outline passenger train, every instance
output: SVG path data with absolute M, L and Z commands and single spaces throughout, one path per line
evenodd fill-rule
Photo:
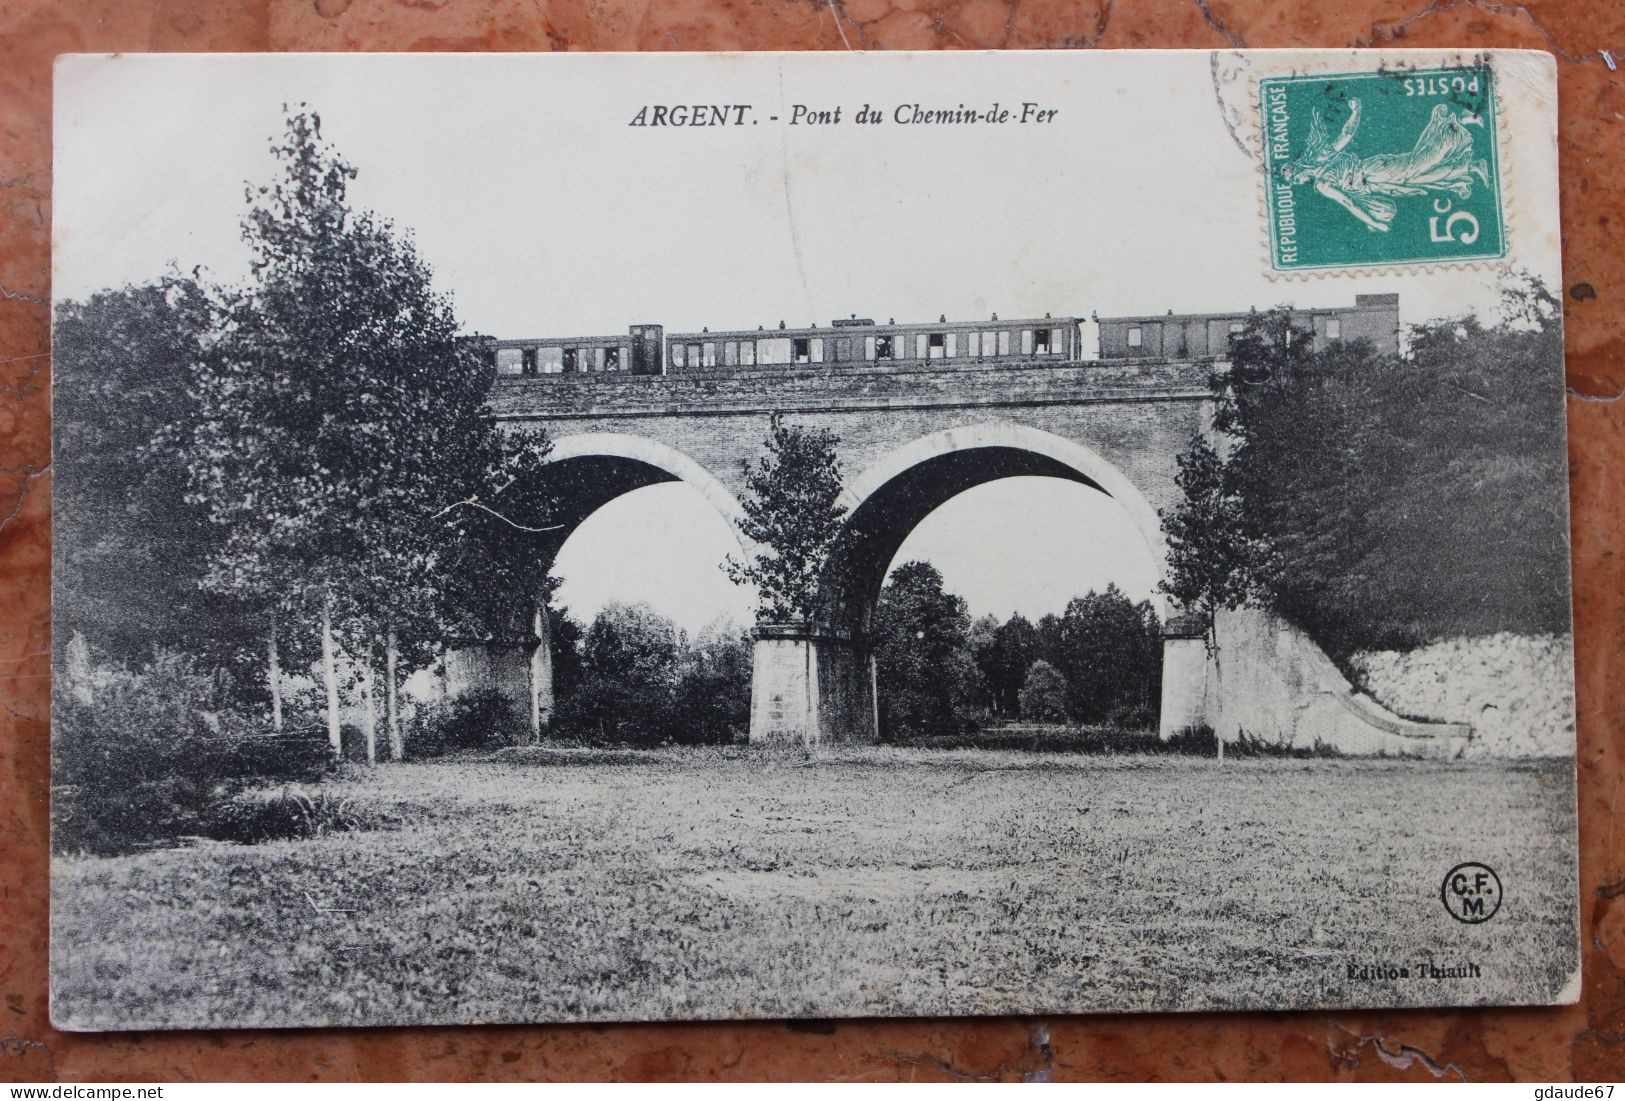
M 696 372 L 808 367 L 861 369 L 894 366 L 929 366 L 938 361 L 980 367 L 1170 359 L 1223 358 L 1231 336 L 1243 328 L 1249 313 L 1173 314 L 1109 317 L 1054 316 L 1009 320 L 993 315 L 988 321 L 884 322 L 852 316 L 821 327 L 787 328 L 782 320 L 776 328 L 666 333 L 660 324 L 633 324 L 624 335 L 498 339 L 491 342 L 498 376 L 538 377 L 597 374 L 670 375 Z M 1398 294 L 1358 294 L 1353 306 L 1294 310 L 1294 323 L 1312 333 L 1317 346 L 1336 340 L 1367 340 L 1380 351 L 1394 351 L 1398 343 Z

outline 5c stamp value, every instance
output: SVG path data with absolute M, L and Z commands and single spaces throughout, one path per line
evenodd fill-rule
M 1485 260 L 1506 256 L 1506 232 L 1496 136 L 1494 71 L 1486 64 L 1468 66 L 1264 78 L 1259 85 L 1271 267 L 1278 272 Z

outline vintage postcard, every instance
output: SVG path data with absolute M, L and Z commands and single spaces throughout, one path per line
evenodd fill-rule
M 1551 1004 L 1579 996 L 1575 751 L 1553 63 L 1544 53 L 1344 50 L 1115 53 L 399 56 L 64 56 L 56 68 L 52 1018 L 72 1030 Z

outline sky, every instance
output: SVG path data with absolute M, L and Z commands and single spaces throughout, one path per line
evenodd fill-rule
M 1128 513 L 1110 497 L 1092 488 L 1061 479 L 1024 477 L 1001 480 L 962 493 L 929 515 L 902 544 L 893 563 L 929 560 L 943 573 L 945 588 L 966 598 L 972 616 L 991 614 L 1003 621 L 1017 611 L 1033 621 L 1050 612 L 1060 613 L 1071 598 L 1115 584 L 1134 600 L 1151 599 L 1159 578 Z M 556 600 L 584 623 L 608 601 L 647 602 L 692 633 L 718 621 L 744 627 L 751 622 L 752 594 L 729 583 L 721 565 L 736 545 L 723 521 L 697 491 L 682 483 L 666 483 L 629 492 L 599 510 L 566 541 L 553 572 L 562 579 Z
M 61 299 L 156 276 L 169 264 L 235 281 L 246 267 L 238 231 L 247 183 L 270 180 L 269 140 L 281 134 L 284 104 L 307 103 L 321 114 L 325 135 L 360 172 L 350 197 L 409 231 L 469 330 L 505 337 L 613 333 L 644 321 L 682 330 L 806 324 L 854 314 L 908 320 L 1229 310 L 1276 304 L 1351 304 L 1354 293 L 1398 291 L 1402 323 L 1492 306 L 1494 273 L 1441 270 L 1276 283 L 1266 273 L 1245 64 L 1207 54 L 956 53 L 949 55 L 253 55 L 69 57 L 57 65 L 53 288 Z M 1084 487 L 1024 478 L 966 493 L 930 516 L 898 556 L 934 560 L 977 614 L 1059 610 L 1070 596 L 1114 581 L 1138 599 L 1156 584 L 1116 502 Z M 721 614 L 746 619 L 750 599 L 719 579 L 729 533 L 679 485 L 640 490 L 603 508 L 567 542 L 557 566 L 573 609 L 587 616 L 607 599 L 645 599 L 692 629 Z M 895 108 L 1015 107 L 1029 101 L 1058 112 L 1047 124 L 898 126 Z M 630 127 L 644 105 L 746 104 L 751 125 L 697 128 Z M 1555 180 L 1523 174 L 1511 199 L 1532 211 L 1521 224 L 1555 224 Z M 1515 210 L 1512 261 L 1556 279 L 1556 244 L 1518 233 Z M 840 125 L 787 126 L 796 104 L 843 114 Z M 864 104 L 887 117 L 879 126 L 852 122 Z

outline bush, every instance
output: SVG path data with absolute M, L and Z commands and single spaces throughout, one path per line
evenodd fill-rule
M 666 740 L 678 744 L 732 744 L 748 740 L 753 655 L 751 641 L 742 633 L 717 632 L 701 638 L 683 657 L 670 699 L 669 709 L 662 722 Z
M 1236 740 L 1225 743 L 1224 752 L 1227 757 L 1262 758 L 1328 758 L 1345 756 L 1339 750 L 1317 739 L 1311 746 L 1290 745 L 1241 731 Z M 1177 731 L 1166 741 L 1161 743 L 1164 752 L 1195 756 L 1216 757 L 1218 752 L 1217 737 L 1211 726 L 1202 725 Z
M 980 729 L 972 728 L 953 733 L 912 738 L 906 744 L 922 748 L 939 749 L 970 749 L 1107 755 L 1125 753 L 1155 753 L 1164 751 L 1155 731 L 1123 728 L 1109 725 L 1078 725 L 1055 723 L 1009 723 Z
M 976 731 L 914 738 L 908 744 L 921 748 L 996 750 L 1103 755 L 1130 754 L 1216 758 L 1218 750 L 1216 734 L 1210 726 L 1188 727 L 1162 739 L 1156 730 L 1143 725 L 1012 723 Z M 1287 746 L 1242 732 L 1237 740 L 1225 743 L 1226 757 L 1269 758 L 1322 758 L 1343 755 L 1319 740 L 1310 746 Z
M 212 806 L 246 787 L 269 782 L 309 782 L 320 778 L 332 765 L 324 737 L 303 732 L 270 737 L 219 733 L 220 729 L 244 729 L 210 708 L 219 699 L 215 680 L 198 672 L 187 659 L 163 654 L 141 670 L 102 669 L 94 676 L 90 703 L 64 690 L 53 706 L 52 843 L 56 852 L 118 853 L 206 831 Z
M 1060 672 L 1048 662 L 1041 659 L 1034 662 L 1029 670 L 1019 694 L 1022 718 L 1032 721 L 1056 721 L 1066 718 L 1066 700 L 1067 684 Z
M 495 689 L 481 689 L 420 707 L 405 736 L 406 759 L 426 759 L 466 752 L 483 752 L 527 743 L 531 736 L 528 720 L 509 696 Z
M 671 688 L 658 682 L 633 680 L 617 683 L 612 678 L 589 671 L 573 694 L 560 702 L 554 714 L 551 734 L 591 745 L 653 746 L 668 741 L 668 717 L 673 709 Z
M 1245 601 L 1274 611 L 1304 630 L 1340 664 L 1360 650 L 1407 650 L 1446 639 L 1501 633 L 1566 633 L 1571 628 L 1564 447 L 1561 302 L 1536 280 L 1521 275 L 1505 286 L 1505 309 L 1489 328 L 1474 316 L 1414 325 L 1403 353 L 1380 353 L 1362 340 L 1322 344 L 1295 337 L 1289 309 L 1255 315 L 1233 340 L 1230 368 L 1213 376 L 1218 445 L 1199 435 L 1179 462 L 1183 499 L 1162 516 L 1170 547 L 1167 592 L 1179 606 L 1205 616 Z
M 340 730 L 340 755 L 346 762 L 365 763 L 367 758 L 364 732 L 360 727 L 353 724 L 342 724 Z
M 1107 725 L 1125 729 L 1154 731 L 1158 724 L 1158 712 L 1148 704 L 1137 702 L 1125 702 L 1117 705 L 1108 712 L 1105 719 Z
M 1180 755 L 1216 757 L 1218 749 L 1217 735 L 1211 727 L 1204 724 L 1196 727 L 1187 727 L 1171 733 L 1168 739 L 1161 743 L 1167 752 Z
M 297 788 L 288 787 L 277 791 L 258 791 L 241 794 L 218 805 L 211 816 L 208 832 L 213 838 L 247 844 L 276 840 L 315 838 L 330 833 L 375 828 L 383 823 L 378 815 L 363 808 L 349 797 L 321 791 L 312 796 Z
M 1329 758 L 1345 756 L 1342 752 L 1331 745 L 1318 739 L 1310 745 L 1289 745 L 1257 736 L 1241 731 L 1236 741 L 1227 743 L 1225 749 L 1226 756 L 1274 758 Z
M 722 626 L 706 627 L 693 642 L 644 605 L 611 605 L 596 617 L 585 638 L 579 681 L 558 701 L 550 736 L 595 745 L 648 746 L 667 744 L 729 744 L 743 739 L 748 731 L 752 667 L 752 643 L 746 633 Z

